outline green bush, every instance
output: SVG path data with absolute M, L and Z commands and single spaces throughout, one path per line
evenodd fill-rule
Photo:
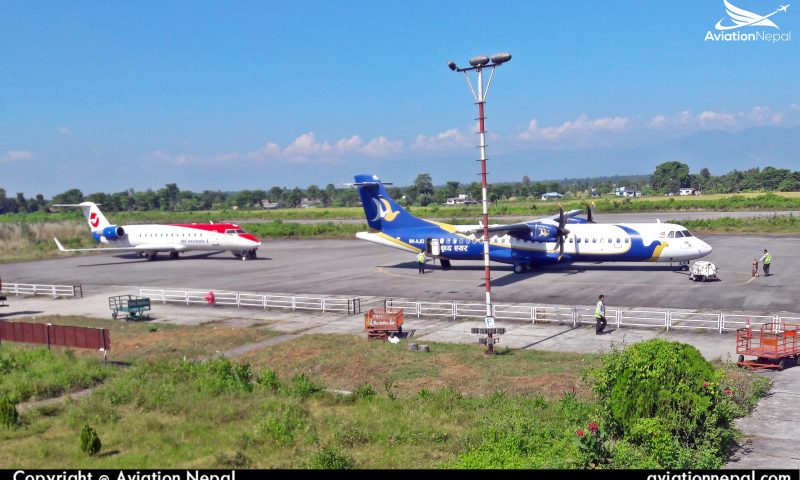
M 374 389 L 369 383 L 364 383 L 366 384 L 361 385 L 354 390 L 353 395 L 355 398 L 366 399 L 376 397 L 377 393 Z
M 601 357 L 603 367 L 592 372 L 600 410 L 606 414 L 605 424 L 614 436 L 638 448 L 636 453 L 645 455 L 644 466 L 654 462 L 665 468 L 718 468 L 736 438 L 731 421 L 742 409 L 736 405 L 723 370 L 716 370 L 701 355 L 694 346 L 656 339 L 634 344 L 623 350 L 617 349 Z
M 101 450 L 102 446 L 101 441 L 94 429 L 87 424 L 82 429 L 80 437 L 80 450 L 90 456 L 94 456 Z
M 19 416 L 14 403 L 8 396 L 2 396 L 0 399 L 0 423 L 8 427 L 13 427 L 19 425 Z
M 269 368 L 264 368 L 260 370 L 258 377 L 257 383 L 263 387 L 273 391 L 277 391 L 281 385 L 280 381 L 276 373 L 273 369 Z
M 292 388 L 291 393 L 301 398 L 306 398 L 321 390 L 321 388 L 315 384 L 313 382 L 305 373 L 301 373 L 292 377 Z
M 355 461 L 351 458 L 341 453 L 336 449 L 332 447 L 325 447 L 312 456 L 310 463 L 310 467 L 314 469 L 337 470 L 353 469 L 355 466 Z

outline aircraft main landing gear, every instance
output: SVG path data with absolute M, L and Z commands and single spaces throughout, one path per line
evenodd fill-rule
M 177 259 L 179 256 L 179 252 L 170 252 L 170 258 L 175 259 Z

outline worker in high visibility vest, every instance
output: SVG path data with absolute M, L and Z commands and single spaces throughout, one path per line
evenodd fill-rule
M 424 274 L 425 265 L 426 257 L 425 259 L 425 254 L 421 251 L 420 251 L 417 256 L 418 268 L 418 274 Z
M 772 260 L 772 256 L 771 253 L 769 253 L 767 249 L 764 249 L 764 253 L 762 256 L 759 260 L 759 261 L 763 262 L 763 266 L 764 276 L 768 276 L 770 275 L 769 271 Z
M 605 315 L 605 296 L 600 294 L 599 299 L 596 305 L 595 313 L 596 321 L 596 335 L 602 335 L 607 322 Z

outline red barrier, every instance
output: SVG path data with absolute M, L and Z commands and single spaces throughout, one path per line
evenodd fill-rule
M 0 340 L 47 345 L 49 349 L 50 345 L 101 350 L 108 352 L 111 347 L 110 332 L 106 329 L 34 323 L 0 321 Z

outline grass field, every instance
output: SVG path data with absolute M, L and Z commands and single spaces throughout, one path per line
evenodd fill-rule
M 404 346 L 341 335 L 310 335 L 250 353 L 231 361 L 215 357 L 203 362 L 185 361 L 273 335 L 266 327 L 234 328 L 218 324 L 189 327 L 53 316 L 36 321 L 112 328 L 112 359 L 131 363 L 129 368 L 103 366 L 96 352 L 53 352 L 50 364 L 74 363 L 75 371 L 107 371 L 92 394 L 66 403 L 23 409 L 17 426 L 0 426 L 0 464 L 15 468 L 437 468 L 580 468 L 586 465 L 574 432 L 602 416 L 584 375 L 600 363 L 597 355 L 504 350 L 497 356 L 486 356 L 479 345 L 431 344 L 431 353 L 408 352 Z M 103 443 L 99 455 L 89 456 L 79 451 L 79 435 L 85 424 L 94 427 Z M 0 345 L 0 358 L 15 360 L 42 353 L 40 348 Z M 730 370 L 750 402 L 752 395 L 744 386 L 754 384 L 750 373 Z M 653 466 L 620 455 L 608 467 Z M 4 374 L 0 380 L 3 389 L 15 384 Z M 330 393 L 324 389 L 348 389 L 353 395 Z M 45 366 L 46 361 L 30 372 L 36 378 Z

